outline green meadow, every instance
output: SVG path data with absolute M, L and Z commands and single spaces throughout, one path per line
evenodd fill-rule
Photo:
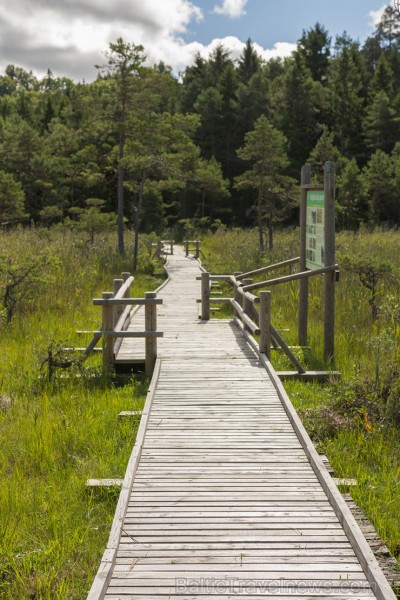
M 50 380 L 46 360 L 49 349 L 62 360 L 64 347 L 84 347 L 91 337 L 76 331 L 94 331 L 100 324 L 100 308 L 92 306 L 92 299 L 112 288 L 112 280 L 132 267 L 132 240 L 128 233 L 126 255 L 122 258 L 115 249 L 115 240 L 106 236 L 89 243 L 84 235 L 58 227 L 4 231 L 0 233 L 1 260 L 0 463 L 0 597 L 9 600 L 29 598 L 52 599 L 85 599 L 107 541 L 119 490 L 87 491 L 85 483 L 88 478 L 122 478 L 134 442 L 139 419 L 128 422 L 117 421 L 120 410 L 141 410 L 149 382 L 135 377 L 123 382 L 102 374 L 98 353 L 81 366 L 77 363 L 67 370 L 59 369 Z M 341 372 L 341 379 L 320 384 L 295 381 L 284 383 L 319 452 L 327 454 L 338 477 L 356 478 L 358 485 L 350 489 L 354 498 L 365 511 L 394 555 L 400 556 L 399 490 L 400 462 L 400 332 L 399 257 L 400 233 L 392 230 L 354 233 L 344 232 L 337 235 L 337 261 L 340 266 L 340 279 L 336 289 L 336 339 L 335 368 Z M 249 270 L 298 255 L 298 230 L 284 230 L 276 233 L 274 249 L 260 257 L 256 230 L 222 230 L 203 237 L 204 264 L 213 275 Z M 326 369 L 323 359 L 323 322 L 322 277 L 315 277 L 310 284 L 309 347 L 295 352 L 308 369 Z M 272 321 L 288 343 L 297 345 L 298 283 L 294 282 L 272 288 Z M 137 298 L 161 284 L 161 265 L 152 260 L 151 236 L 142 236 L 139 267 L 132 291 Z M 9 323 L 5 300 L 6 285 L 27 265 L 31 275 L 16 289 L 14 310 Z M 271 359 L 277 369 L 290 369 L 287 359 L 275 350 Z M 288 267 L 275 274 L 288 274 Z M 219 314 L 229 316 L 229 308 Z

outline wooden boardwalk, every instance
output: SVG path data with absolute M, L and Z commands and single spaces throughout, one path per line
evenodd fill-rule
M 165 332 L 159 343 L 159 356 L 133 453 L 129 463 L 108 546 L 89 595 L 90 600 L 99 598 L 133 600 L 201 599 L 218 598 L 345 598 L 395 598 L 351 515 L 304 431 L 279 382 L 249 346 L 236 326 L 227 321 L 199 321 L 197 300 L 200 288 L 198 263 L 185 257 L 177 248 L 176 254 L 168 259 L 169 283 L 159 292 L 164 302 L 158 313 L 158 329 Z M 132 352 L 137 355 L 137 341 L 123 341 L 121 355 L 125 361 Z

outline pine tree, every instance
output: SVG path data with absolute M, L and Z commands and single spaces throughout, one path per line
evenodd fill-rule
M 261 254 L 265 251 L 264 234 L 264 224 L 267 219 L 269 234 L 269 248 L 273 248 L 273 224 L 278 215 L 287 205 L 287 189 L 291 183 L 285 172 L 289 162 L 286 150 L 287 141 L 284 135 L 269 122 L 266 117 L 261 116 L 256 122 L 253 130 L 246 134 L 244 146 L 236 152 L 243 161 L 251 163 L 251 167 L 235 179 L 235 187 L 240 190 L 248 188 L 257 190 L 256 208 L 259 237 L 259 249 Z
M 363 123 L 364 129 L 364 134 L 367 146 L 373 150 L 380 149 L 388 153 L 392 151 L 396 142 L 399 138 L 400 132 L 400 117 L 398 117 L 385 91 L 381 90 L 375 94 L 371 103 L 368 107 L 366 116 Z
M 140 69 L 145 59 L 143 46 L 124 42 L 123 38 L 118 38 L 116 43 L 109 43 L 109 50 L 106 54 L 107 64 L 99 68 L 102 74 L 108 77 L 112 77 L 116 84 L 115 97 L 115 117 L 118 127 L 118 177 L 117 194 L 118 198 L 117 209 L 118 249 L 121 254 L 125 253 L 124 240 L 124 182 L 125 176 L 123 164 L 127 132 L 129 111 L 132 101 L 135 82 L 140 77 Z
M 306 67 L 309 69 L 314 80 L 322 83 L 326 82 L 329 64 L 331 40 L 327 31 L 318 21 L 315 26 L 307 31 L 303 30 L 302 36 L 298 42 L 298 47 L 297 51 L 304 59 Z
M 252 42 L 250 38 L 247 41 L 242 53 L 239 59 L 238 66 L 238 75 L 241 82 L 245 84 L 248 84 L 251 78 L 260 70 L 261 66 L 261 59 L 255 50 Z

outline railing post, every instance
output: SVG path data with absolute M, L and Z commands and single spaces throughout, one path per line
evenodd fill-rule
M 259 352 L 265 354 L 269 360 L 270 359 L 271 353 L 271 291 L 261 291 L 260 294 L 259 323 L 260 334 L 259 341 Z
M 200 251 L 200 244 L 199 240 L 196 240 L 195 243 L 195 258 L 198 259 L 199 259 Z
M 242 305 L 244 313 L 251 319 L 253 320 L 253 316 L 252 311 L 253 306 L 251 300 L 247 299 L 245 295 L 241 298 L 243 299 L 243 303 Z M 242 286 L 250 285 L 253 283 L 253 279 L 245 279 L 241 281 Z M 244 327 L 246 331 L 250 332 L 250 329 L 243 323 Z
M 189 242 L 187 239 L 185 242 L 185 252 L 186 258 L 189 254 Z
M 234 272 L 233 274 L 235 278 L 235 281 L 233 293 L 234 300 L 239 304 L 242 305 L 241 299 L 241 295 L 239 294 L 237 284 L 239 283 L 236 279 L 242 272 Z M 239 317 L 239 315 L 235 309 L 234 310 L 234 317 L 235 315 L 238 319 Z
M 170 254 L 173 255 L 174 253 L 173 249 L 174 243 L 172 239 L 170 242 Z
M 203 272 L 201 275 L 201 300 L 202 300 L 201 304 L 202 320 L 210 320 L 210 276 L 208 272 Z
M 302 166 L 301 175 L 301 194 L 300 217 L 300 272 L 306 272 L 306 232 L 307 210 L 307 190 L 303 187 L 311 183 L 311 168 L 309 164 Z M 308 330 L 308 303 L 309 285 L 308 278 L 300 280 L 299 297 L 298 338 L 300 346 L 307 346 Z
M 108 371 L 113 370 L 114 354 L 114 338 L 103 333 L 102 340 L 102 358 L 103 370 Z M 106 303 L 102 305 L 102 332 L 112 331 L 114 328 L 114 306 Z M 114 298 L 114 292 L 103 292 L 102 297 L 103 300 L 108 300 Z
M 117 323 L 123 311 L 123 306 L 121 305 L 114 305 L 114 323 Z M 114 296 L 116 296 L 124 281 L 123 279 L 114 279 L 113 282 L 114 292 Z
M 145 373 L 149 378 L 152 375 L 157 357 L 157 337 L 145 337 Z M 145 332 L 155 332 L 157 329 L 157 308 L 156 304 L 145 304 Z M 156 292 L 145 292 L 145 299 L 156 299 Z
M 333 162 L 326 162 L 324 166 L 324 182 L 325 204 L 324 224 L 325 238 L 325 249 L 324 262 L 325 266 L 335 265 L 335 168 Z M 334 361 L 335 323 L 335 271 L 324 274 L 324 359 L 333 365 Z

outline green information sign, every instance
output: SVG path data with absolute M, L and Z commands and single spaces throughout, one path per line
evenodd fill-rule
M 325 266 L 324 253 L 325 255 L 324 241 L 325 237 L 324 224 L 325 202 L 324 191 L 308 190 L 307 195 L 306 228 L 306 267 L 309 269 L 317 269 Z

